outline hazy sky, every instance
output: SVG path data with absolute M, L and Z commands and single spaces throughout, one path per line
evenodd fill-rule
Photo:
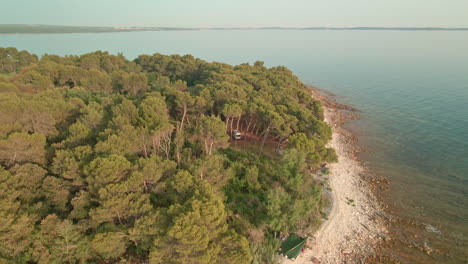
M 294 27 L 327 26 L 413 26 L 468 27 L 468 0 L 0 0 L 0 24 L 45 24 L 99 26 L 163 26 L 186 27 L 254 27 L 273 26 Z

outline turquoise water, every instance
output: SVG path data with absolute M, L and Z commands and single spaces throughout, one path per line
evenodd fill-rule
M 468 32 L 382 31 L 293 31 L 277 30 L 233 31 L 140 32 L 124 33 L 50 35 L 0 35 L 0 46 L 5 47 L 11 46 L 38 54 L 80 54 L 96 50 L 104 50 L 114 53 L 121 52 L 130 59 L 142 53 L 189 54 L 210 61 L 218 61 L 233 64 L 263 60 L 267 66 L 285 65 L 294 71 L 304 82 L 340 95 L 339 100 L 357 107 L 361 111 L 362 119 L 353 123 L 349 126 L 358 133 L 360 141 L 371 152 L 362 154 L 368 166 L 376 173 L 391 179 L 389 198 L 399 210 L 400 214 L 427 226 L 419 231 L 418 236 L 427 246 L 446 251 L 449 257 L 434 256 L 417 260 L 406 258 L 407 263 L 466 263 L 467 256 L 468 218 Z M 420 253 L 408 251 L 406 255 Z

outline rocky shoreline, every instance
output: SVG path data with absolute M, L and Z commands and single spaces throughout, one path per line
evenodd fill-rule
M 359 158 L 359 154 L 371 151 L 360 148 L 356 136 L 344 127 L 347 121 L 361 118 L 358 110 L 347 105 L 341 104 L 335 100 L 339 97 L 329 92 L 310 86 L 311 94 L 322 102 L 327 122 L 332 126 L 334 138 L 329 145 L 336 149 L 339 157 L 339 162 L 330 166 L 332 170 L 332 176 L 329 185 L 333 186 L 334 178 L 348 179 L 353 186 L 348 189 L 344 186 L 339 184 L 332 189 L 331 195 L 333 206 L 340 210 L 340 196 L 353 190 L 356 195 L 361 197 L 360 202 L 361 206 L 353 211 L 349 210 L 347 214 L 364 214 L 368 219 L 350 216 L 348 221 L 352 223 L 342 223 L 336 219 L 345 219 L 335 216 L 332 209 L 328 218 L 313 236 L 312 248 L 294 262 L 285 261 L 285 263 L 360 263 L 373 264 L 377 263 L 394 264 L 431 263 L 463 263 L 467 261 L 459 258 L 448 249 L 433 247 L 428 241 L 438 232 L 431 231 L 432 226 L 419 222 L 402 214 L 389 195 L 390 181 L 386 178 L 372 173 Z M 352 235 L 347 237 L 337 234 L 337 230 Z M 355 225 L 364 226 L 366 230 L 362 230 Z M 324 237 L 334 237 L 334 240 L 324 239 Z M 342 166 L 349 169 L 339 171 Z M 460 240 L 457 244 L 464 244 Z M 328 232 L 326 236 L 321 233 Z
M 384 241 L 390 240 L 386 226 L 382 207 L 375 194 L 376 186 L 380 186 L 386 181 L 372 177 L 368 175 L 364 165 L 357 159 L 357 154 L 361 151 L 356 144 L 356 137 L 342 127 L 346 120 L 358 118 L 357 110 L 351 107 L 337 103 L 328 92 L 311 87 L 312 95 L 323 102 L 324 107 L 325 119 L 333 129 L 333 138 L 329 145 L 335 149 L 339 158 L 338 162 L 329 166 L 331 172 L 327 183 L 331 199 L 331 209 L 327 218 L 310 239 L 310 247 L 295 260 L 284 259 L 282 263 L 325 263 L 329 264 L 338 263 L 373 263 L 380 258 L 376 253 Z

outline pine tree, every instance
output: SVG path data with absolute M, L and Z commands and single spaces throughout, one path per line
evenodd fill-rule
M 218 263 L 222 261 L 228 263 L 248 263 L 251 259 L 245 238 L 243 240 L 230 231 L 226 222 L 226 213 L 224 209 L 224 205 L 220 197 L 215 194 L 210 186 L 200 182 L 200 191 L 196 191 L 192 197 L 181 206 L 172 206 L 167 212 L 170 222 L 164 235 L 160 235 L 155 239 L 153 248 L 151 249 L 150 258 L 151 263 Z M 235 254 L 230 255 L 222 252 L 223 246 L 228 247 L 222 242 L 226 242 L 230 239 L 235 243 L 229 246 L 234 248 L 239 247 L 245 256 L 241 258 Z M 229 257 L 225 260 L 223 256 Z
M 51 176 L 47 176 L 44 180 L 41 187 L 43 196 L 46 198 L 46 202 L 50 205 L 56 210 L 60 212 L 64 212 L 68 211 L 67 205 L 71 199 L 70 190 L 69 186 L 63 179 Z
M 97 192 L 101 188 L 109 184 L 123 182 L 121 181 L 125 180 L 131 167 L 131 164 L 125 157 L 114 154 L 104 158 L 99 157 L 91 161 L 89 165 L 85 167 L 85 173 L 87 176 L 87 180 L 91 187 L 93 192 Z
M 127 184 L 123 183 L 121 184 L 111 184 L 106 187 L 99 190 L 98 200 L 100 205 L 90 211 L 90 216 L 96 226 L 102 222 L 116 223 L 120 225 L 125 225 L 150 211 L 152 207 L 149 201 L 149 195 L 139 192 L 131 192 L 128 188 Z
M 203 146 L 204 152 L 208 156 L 212 154 L 214 149 L 224 147 L 228 145 L 228 141 L 229 137 L 225 134 L 225 126 L 223 122 L 217 117 L 213 116 L 202 116 L 200 119 L 200 124 L 196 131 L 197 135 L 196 137 L 201 140 Z
M 66 180 L 74 186 L 83 187 L 85 183 L 83 168 L 85 164 L 89 163 L 92 156 L 92 150 L 90 146 L 81 146 L 71 149 L 61 149 L 56 151 L 53 160 L 51 167 L 52 172 Z
M 41 221 L 40 230 L 40 234 L 37 235 L 37 238 L 34 242 L 33 254 L 37 259 L 39 263 L 82 263 L 91 258 L 90 245 L 88 238 L 84 235 L 83 231 L 69 220 L 61 220 L 55 215 L 50 215 Z
M 4 140 L 0 140 L 0 162 L 9 166 L 11 166 L 17 163 L 31 162 L 35 162 L 39 164 L 45 164 L 45 149 L 46 139 L 44 135 L 36 133 L 32 134 L 29 134 L 25 132 L 16 132 L 9 135 L 7 139 Z
M 42 196 L 41 191 L 41 186 L 47 174 L 46 170 L 35 164 L 28 163 L 21 165 L 16 165 L 9 170 L 12 174 L 10 181 L 15 181 L 14 188 L 19 191 L 19 198 L 23 203 L 27 204 L 31 204 Z
M 21 203 L 17 199 L 21 194 L 17 187 L 18 187 L 12 179 L 12 175 L 2 167 L 0 165 L 0 258 L 6 259 L 12 262 L 20 262 L 25 256 L 28 248 L 32 242 L 32 234 L 34 230 L 34 225 L 33 218 L 21 209 Z
M 91 247 L 94 252 L 99 256 L 104 259 L 113 259 L 118 257 L 124 254 L 127 248 L 128 244 L 128 237 L 124 233 L 120 232 L 108 232 L 104 233 L 99 233 L 95 235 L 91 242 Z

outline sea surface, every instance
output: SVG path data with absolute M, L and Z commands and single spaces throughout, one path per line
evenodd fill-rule
M 468 31 L 337 31 L 273 30 L 201 30 L 203 31 L 145 32 L 88 34 L 38 35 L 0 35 L 0 46 L 24 49 L 36 54 L 80 54 L 97 50 L 105 50 L 114 54 L 122 53 L 131 60 L 140 54 L 190 54 L 208 61 L 216 61 L 235 64 L 260 60 L 268 66 L 284 65 L 288 67 L 305 83 L 337 94 L 340 102 L 352 105 L 360 110 L 361 119 L 347 125 L 358 134 L 360 144 L 368 150 L 361 155 L 368 167 L 377 175 L 386 177 L 391 181 L 386 199 L 395 209 L 395 215 L 407 220 L 407 224 L 393 227 L 406 244 L 395 244 L 394 249 L 385 252 L 404 263 L 467 263 L 468 255 Z M 431 251 L 429 256 L 418 248 Z

